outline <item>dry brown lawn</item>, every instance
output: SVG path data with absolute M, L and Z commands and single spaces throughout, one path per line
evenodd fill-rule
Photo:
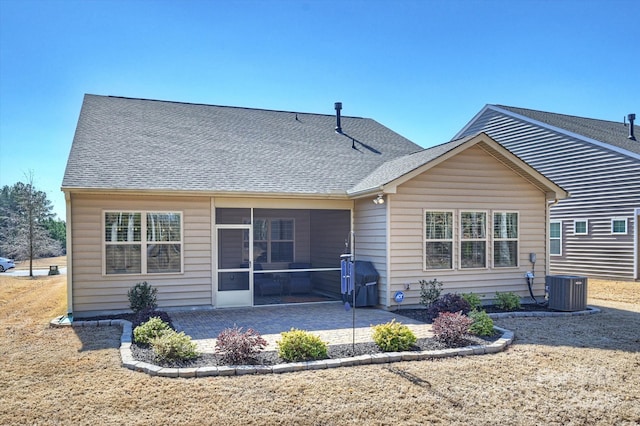
M 568 318 L 528 318 L 501 320 L 497 324 L 515 331 L 517 341 L 507 350 L 499 354 L 272 375 L 183 379 L 159 378 L 121 368 L 118 351 L 120 330 L 115 327 L 77 329 L 48 327 L 48 320 L 65 312 L 65 277 L 15 278 L 0 275 L 0 424 L 109 424 L 340 425 L 420 425 L 424 424 L 525 425 L 613 425 L 636 424 L 640 422 L 640 283 L 590 281 L 590 303 L 603 309 L 601 314 Z
M 46 269 L 52 265 L 56 265 L 60 267 L 67 267 L 67 256 L 59 256 L 61 257 L 48 258 L 34 259 L 32 263 L 34 269 Z M 16 270 L 29 270 L 29 262 L 27 259 L 26 261 L 16 262 Z

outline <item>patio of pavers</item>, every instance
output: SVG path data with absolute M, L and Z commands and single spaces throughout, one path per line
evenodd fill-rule
M 318 336 L 330 345 L 357 343 L 372 341 L 372 326 L 389 322 L 393 319 L 406 325 L 414 332 L 417 338 L 433 337 L 431 324 L 426 324 L 392 312 L 374 308 L 358 308 L 347 311 L 341 302 L 286 305 L 276 305 L 246 308 L 231 308 L 207 310 L 171 312 L 170 316 L 176 329 L 184 332 L 191 337 L 201 352 L 214 353 L 216 338 L 222 330 L 236 326 L 240 327 L 244 330 L 251 328 L 260 333 L 268 343 L 268 350 L 276 350 L 276 341 L 281 339 L 280 333 L 294 328 L 304 330 Z

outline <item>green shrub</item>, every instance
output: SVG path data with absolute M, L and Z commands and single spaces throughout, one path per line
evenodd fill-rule
M 157 306 L 157 289 L 154 288 L 145 281 L 138 283 L 127 292 L 131 310 L 135 313 L 145 310 L 154 310 Z
M 149 309 L 145 309 L 140 311 L 136 313 L 134 317 L 131 321 L 134 329 L 138 326 L 148 321 L 153 317 L 157 317 L 166 323 L 173 329 L 174 329 L 172 321 L 170 317 L 167 312 Z
M 195 358 L 199 355 L 196 351 L 196 344 L 191 341 L 191 337 L 182 332 L 179 333 L 173 330 L 170 330 L 150 340 L 151 347 L 158 358 L 163 361 L 171 361 L 186 360 Z
M 484 311 L 473 310 L 469 313 L 469 317 L 474 321 L 469 328 L 469 332 L 475 335 L 480 336 L 490 336 L 494 334 L 494 324 L 492 318 Z
M 323 341 L 317 336 L 313 335 L 306 331 L 292 328 L 290 331 L 281 333 L 282 339 L 276 342 L 278 349 L 279 356 L 286 361 L 303 361 L 325 359 L 328 357 L 328 350 L 327 343 Z
M 434 279 L 430 281 L 421 280 L 419 283 L 421 287 L 420 296 L 420 303 L 425 306 L 429 306 L 439 298 L 441 294 L 443 283 L 434 278 Z
M 496 300 L 495 302 L 496 306 L 503 310 L 512 311 L 520 308 L 521 305 L 519 296 L 512 292 L 508 292 L 504 293 L 496 292 Z
M 473 293 L 462 293 L 462 298 L 468 302 L 470 306 L 472 311 L 475 310 L 479 310 L 482 304 L 482 301 L 481 296 L 478 295 Z
M 149 344 L 151 340 L 159 336 L 168 331 L 171 331 L 172 329 L 169 324 L 165 322 L 159 317 L 152 317 L 147 321 L 136 327 L 133 332 L 134 336 L 134 341 L 139 344 L 145 345 Z
M 244 364 L 266 347 L 268 343 L 259 333 L 250 328 L 243 332 L 241 327 L 233 326 L 235 327 L 225 329 L 218 335 L 216 343 L 216 350 L 221 352 L 222 358 L 224 362 L 232 364 Z
M 390 322 L 373 326 L 374 331 L 373 336 L 374 341 L 382 351 L 386 352 L 401 351 L 408 350 L 416 343 L 417 339 L 415 335 L 407 326 L 395 321 L 395 318 Z
M 464 341 L 464 337 L 468 332 L 469 328 L 473 322 L 473 320 L 461 312 L 452 313 L 450 312 L 443 312 L 433 321 L 433 331 L 436 339 L 451 347 L 458 346 Z

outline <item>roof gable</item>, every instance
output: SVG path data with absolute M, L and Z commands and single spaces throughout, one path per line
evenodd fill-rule
M 454 139 L 461 137 L 485 111 L 490 110 L 516 118 L 546 129 L 565 135 L 636 158 L 640 160 L 640 140 L 632 140 L 628 138 L 630 124 L 567 115 L 501 105 L 486 105 L 467 125 L 455 135 Z M 634 124 L 634 131 L 636 139 L 640 139 L 640 127 Z
M 546 194 L 549 199 L 563 199 L 569 196 L 568 192 L 540 173 L 514 154 L 484 133 L 480 133 L 423 150 L 423 151 L 392 160 L 380 166 L 355 186 L 349 190 L 350 195 L 355 196 L 381 192 L 394 193 L 399 185 L 425 172 L 459 153 L 473 146 L 478 146 L 497 160 L 528 181 L 533 185 Z
M 371 119 L 342 116 L 342 135 L 335 132 L 335 116 L 127 98 L 86 95 L 83 104 L 62 185 L 64 190 L 81 189 L 135 191 L 180 191 L 224 193 L 347 195 L 345 191 L 386 161 L 421 150 L 419 146 Z

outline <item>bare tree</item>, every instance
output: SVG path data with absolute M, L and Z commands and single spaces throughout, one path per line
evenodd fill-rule
M 0 253 L 5 256 L 14 258 L 18 260 L 29 260 L 29 275 L 33 277 L 33 259 L 43 256 L 56 256 L 62 253 L 60 242 L 53 239 L 45 225 L 53 216 L 51 203 L 47 198 L 45 192 L 35 190 L 33 183 L 33 175 L 31 171 L 26 177 L 27 183 L 18 182 L 12 187 L 4 186 L 0 192 Z

